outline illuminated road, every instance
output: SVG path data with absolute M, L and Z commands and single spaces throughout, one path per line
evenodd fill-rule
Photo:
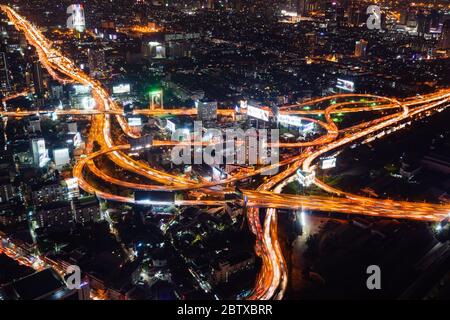
M 184 199 L 175 201 L 175 205 L 224 206 L 224 192 L 233 191 L 235 183 L 261 174 L 273 168 L 282 169 L 280 173 L 270 178 L 254 190 L 242 190 L 248 205 L 247 218 L 250 228 L 257 238 L 255 250 L 262 259 L 263 265 L 250 299 L 281 299 L 286 289 L 288 272 L 278 239 L 277 216 L 276 209 L 296 209 L 425 221 L 440 221 L 449 215 L 450 205 L 397 201 L 367 198 L 342 191 L 327 185 L 316 178 L 314 184 L 333 195 L 329 196 L 298 196 L 281 194 L 283 188 L 299 168 L 312 172 L 318 159 L 329 152 L 334 152 L 354 143 L 369 139 L 380 138 L 405 127 L 405 123 L 411 123 L 421 117 L 427 117 L 450 106 L 450 89 L 440 90 L 431 94 L 399 100 L 369 94 L 343 94 L 325 97 L 294 105 L 280 107 L 280 113 L 286 115 L 298 115 L 302 121 L 315 123 L 325 133 L 315 140 L 290 143 L 282 142 L 275 144 L 282 149 L 299 150 L 298 154 L 283 158 L 279 163 L 248 169 L 220 181 L 208 182 L 193 180 L 184 176 L 154 168 L 148 164 L 134 159 L 128 154 L 130 145 L 120 145 L 120 137 L 111 137 L 112 118 L 116 119 L 124 135 L 131 137 L 139 137 L 129 127 L 122 108 L 110 96 L 101 84 L 84 73 L 69 59 L 52 47 L 51 42 L 44 37 L 39 30 L 9 7 L 0 6 L 16 28 L 24 33 L 28 42 L 35 47 L 41 62 L 53 78 L 64 83 L 72 82 L 90 86 L 96 103 L 96 110 L 53 110 L 58 115 L 91 116 L 91 129 L 87 138 L 87 155 L 76 164 L 73 173 L 82 189 L 103 199 L 134 204 L 134 198 L 106 192 L 92 182 L 92 178 L 121 187 L 125 190 L 158 190 L 183 192 Z M 384 114 L 377 119 L 357 124 L 349 128 L 339 128 L 332 118 L 332 114 L 364 112 L 373 111 Z M 107 157 L 118 167 L 158 183 L 154 185 L 131 182 L 115 176 L 97 165 L 95 161 L 102 157 Z M 196 109 L 160 110 L 135 110 L 134 114 L 156 117 L 167 115 L 182 116 L 196 116 Z M 21 117 L 52 112 L 48 111 L 11 111 L 3 110 L 0 115 L 6 117 Z M 154 146 L 172 147 L 181 143 L 173 141 L 154 141 Z M 235 110 L 221 108 L 218 115 L 235 118 Z M 267 208 L 264 222 L 261 226 L 259 208 Z M 326 119 L 322 121 L 309 117 L 319 115 Z M 94 152 L 94 142 L 100 146 L 100 150 Z M 149 202 L 145 205 L 155 205 L 161 203 Z M 204 195 L 196 198 L 195 193 Z

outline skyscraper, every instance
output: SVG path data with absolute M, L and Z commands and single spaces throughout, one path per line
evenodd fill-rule
M 43 95 L 45 90 L 44 85 L 42 68 L 40 63 L 37 59 L 33 62 L 32 67 L 32 71 L 33 81 L 35 92 L 36 95 L 41 98 Z
M 8 70 L 7 64 L 6 57 L 4 52 L 0 52 L 0 90 L 3 91 L 8 91 L 11 89 L 10 84 Z

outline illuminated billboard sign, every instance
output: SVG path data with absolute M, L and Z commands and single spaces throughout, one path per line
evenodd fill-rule
M 134 195 L 136 204 L 149 205 L 170 205 L 175 203 L 175 193 L 171 192 L 163 191 L 135 191 Z
M 269 111 L 260 108 L 254 107 L 249 105 L 247 108 L 247 115 L 264 121 L 269 121 Z
M 293 116 L 281 114 L 279 114 L 278 117 L 278 121 L 281 125 L 282 124 L 293 126 L 300 127 L 302 126 L 302 122 L 301 118 Z
M 354 82 L 346 80 L 341 79 L 337 79 L 337 83 L 336 87 L 343 90 L 351 92 L 354 92 L 355 90 Z
M 131 89 L 131 88 L 130 84 L 121 84 L 117 86 L 113 86 L 113 93 L 116 94 L 121 94 L 130 93 Z
M 315 123 L 313 122 L 311 122 L 307 124 L 302 126 L 302 131 L 305 132 L 309 132 L 313 131 L 315 127 Z
M 128 122 L 129 126 L 141 126 L 142 124 L 142 119 L 137 117 L 133 118 L 128 118 Z
M 336 159 L 335 157 L 331 157 L 329 158 L 325 158 L 321 159 L 321 168 L 324 170 L 334 168 L 336 167 Z

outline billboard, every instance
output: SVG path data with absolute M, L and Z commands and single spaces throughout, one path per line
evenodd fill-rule
M 343 90 L 351 92 L 354 92 L 355 90 L 354 82 L 346 80 L 340 79 L 338 77 L 336 87 Z
M 113 86 L 113 94 L 121 94 L 130 93 L 131 89 L 131 88 L 130 84 L 119 84 L 121 85 Z
M 135 196 L 135 200 L 137 204 L 152 205 L 167 205 L 174 204 L 175 200 L 175 193 L 173 192 L 161 191 L 135 191 L 134 196 Z
M 332 157 L 328 158 L 325 158 L 321 159 L 321 168 L 324 170 L 334 168 L 336 167 L 336 157 Z
M 293 116 L 283 114 L 279 114 L 278 117 L 278 121 L 281 125 L 282 124 L 293 126 L 300 127 L 302 126 L 302 122 L 301 118 Z
M 264 121 L 269 121 L 269 111 L 259 108 L 248 105 L 247 110 L 247 115 Z
M 142 119 L 138 117 L 133 117 L 135 118 L 128 118 L 128 122 L 129 126 L 141 126 L 142 124 Z

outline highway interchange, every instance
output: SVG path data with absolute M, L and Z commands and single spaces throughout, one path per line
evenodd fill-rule
M 288 271 L 278 239 L 277 230 L 277 209 L 295 209 L 425 221 L 442 221 L 450 212 L 450 204 L 419 203 L 371 198 L 353 194 L 335 188 L 316 178 L 314 184 L 331 196 L 302 196 L 282 194 L 282 188 L 293 179 L 298 169 L 311 173 L 322 156 L 363 140 L 386 136 L 391 132 L 402 129 L 416 120 L 444 110 L 449 106 L 450 89 L 441 89 L 431 94 L 399 100 L 391 98 L 362 94 L 345 94 L 330 96 L 280 108 L 281 114 L 301 116 L 304 121 L 316 122 L 326 133 L 314 141 L 290 142 L 279 142 L 280 150 L 298 150 L 297 155 L 283 158 L 278 163 L 240 172 L 220 181 L 210 182 L 201 182 L 153 168 L 147 164 L 132 158 L 128 153 L 130 146 L 118 144 L 112 136 L 112 117 L 115 117 L 124 135 L 135 138 L 139 136 L 128 127 L 122 107 L 112 99 L 101 83 L 85 74 L 67 57 L 53 47 L 51 42 L 43 36 L 39 29 L 8 6 L 0 6 L 17 29 L 24 33 L 28 42 L 35 48 L 42 64 L 53 78 L 64 83 L 79 83 L 91 87 L 96 104 L 96 110 L 55 110 L 57 115 L 91 116 L 91 129 L 87 138 L 87 156 L 79 160 L 74 168 L 73 173 L 82 189 L 103 199 L 127 203 L 136 203 L 134 198 L 109 193 L 94 186 L 88 179 L 88 174 L 108 183 L 132 190 L 184 191 L 185 199 L 176 201 L 175 205 L 224 206 L 224 193 L 233 191 L 236 182 L 257 176 L 274 167 L 281 171 L 253 190 L 242 190 L 246 200 L 248 224 L 257 238 L 256 252 L 262 258 L 263 264 L 254 289 L 248 299 L 282 299 L 286 289 L 288 278 Z M 347 128 L 340 129 L 331 116 L 337 113 L 353 113 L 370 111 L 391 111 L 388 115 Z M 154 181 L 159 184 L 141 184 L 114 177 L 95 164 L 95 159 L 106 156 L 120 168 Z M 196 109 L 158 110 L 136 110 L 134 114 L 156 117 L 164 115 L 196 115 Z M 6 117 L 22 117 L 50 111 L 4 111 L 0 115 Z M 179 143 L 174 141 L 154 141 L 155 146 L 171 147 Z M 234 118 L 234 110 L 219 110 L 219 115 Z M 260 221 L 259 209 L 267 209 L 264 222 Z M 310 116 L 322 115 L 326 121 L 320 121 Z M 101 147 L 94 153 L 94 141 Z M 200 192 L 202 196 L 192 196 Z M 319 109 L 319 105 L 328 107 Z

